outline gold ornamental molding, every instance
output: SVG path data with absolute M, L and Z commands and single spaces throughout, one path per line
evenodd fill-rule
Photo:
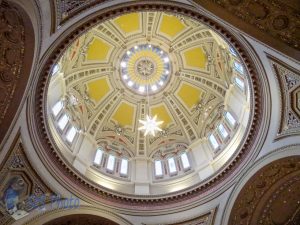
M 92 7 L 106 2 L 110 0 L 75 0 L 77 1 L 71 0 L 50 0 L 52 14 L 51 31 L 53 33 L 61 26 L 67 21 L 78 14 L 82 13 L 85 10 Z

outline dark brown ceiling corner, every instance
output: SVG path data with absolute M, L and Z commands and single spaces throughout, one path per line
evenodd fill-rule
M 228 224 L 247 224 L 251 225 L 264 224 L 283 224 L 287 225 L 300 224 L 300 156 L 293 156 L 274 161 L 261 169 L 248 181 L 239 194 L 233 206 Z
M 300 1 L 291 1 L 273 0 L 275 1 L 261 0 L 254 1 L 250 0 L 222 0 L 218 1 L 210 0 L 193 0 L 207 10 L 246 33 L 275 49 L 295 59 L 300 60 L 300 22 L 299 18 L 300 10 Z
M 45 225 L 118 225 L 118 224 L 112 221 L 105 218 L 96 216 L 94 215 L 81 214 L 77 214 L 75 215 L 70 215 L 58 218 L 55 219 L 44 224 Z
M 0 35 L 1 51 L 0 64 L 0 143 L 1 143 L 12 122 L 21 102 L 22 97 L 24 93 L 29 76 L 33 59 L 34 47 L 34 34 L 32 24 L 27 14 L 18 6 L 7 1 L 2 1 L 0 7 Z

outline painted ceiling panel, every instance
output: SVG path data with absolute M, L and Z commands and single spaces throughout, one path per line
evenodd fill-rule
M 111 46 L 103 40 L 98 38 L 94 38 L 90 45 L 88 46 L 87 55 L 87 60 L 105 61 L 107 61 L 109 51 L 111 48 Z
M 203 92 L 203 90 L 197 87 L 191 85 L 187 83 L 182 83 L 178 91 L 177 92 L 177 96 L 184 104 L 188 109 L 190 109 L 199 102 L 202 96 Z
M 135 114 L 135 107 L 129 104 L 130 103 L 122 102 L 118 107 L 112 117 L 112 119 L 116 122 L 122 127 L 133 127 L 133 125 Z
M 172 39 L 183 31 L 186 27 L 177 17 L 170 15 L 166 15 L 166 14 L 162 16 L 161 23 L 159 28 L 159 32 L 167 35 L 172 38 Z
M 141 125 L 139 121 L 146 117 L 150 106 L 150 116 L 157 116 L 157 121 L 165 121 L 159 127 L 171 138 L 181 138 L 185 135 L 186 140 L 191 142 L 205 135 L 208 129 L 206 124 L 198 122 L 203 113 L 207 111 L 212 115 L 208 108 L 214 109 L 222 101 L 226 87 L 220 86 L 223 80 L 230 80 L 230 71 L 225 71 L 226 67 L 219 67 L 219 63 L 229 60 L 223 57 L 227 54 L 231 55 L 228 44 L 220 44 L 222 39 L 209 28 L 202 24 L 191 21 L 188 17 L 176 16 L 162 12 L 141 12 L 126 14 L 104 22 L 88 31 L 72 44 L 64 58 L 59 65 L 65 82 L 67 94 L 78 93 L 78 101 L 82 103 L 83 109 L 78 109 L 86 112 L 86 117 L 82 121 L 82 127 L 86 127 L 90 135 L 98 134 L 97 138 L 106 138 L 107 132 L 111 135 L 126 139 L 133 150 L 146 155 L 157 148 L 157 145 L 163 141 L 162 133 L 157 133 L 156 137 L 144 139 L 143 132 L 136 132 Z M 213 65 L 217 70 L 206 70 L 207 60 L 206 52 L 211 56 Z M 211 95 L 220 97 L 214 101 L 205 98 Z M 219 79 L 214 79 L 215 71 L 219 74 L 225 74 Z M 178 43 L 176 48 L 170 52 L 174 43 Z M 86 58 L 81 56 L 87 47 Z
M 207 58 L 201 47 L 197 47 L 195 48 L 189 49 L 184 52 L 184 56 L 185 64 L 190 67 L 193 67 L 197 69 L 205 69 L 206 64 L 207 62 Z
M 167 109 L 165 105 L 158 105 L 160 106 L 156 106 L 152 108 L 151 109 L 151 115 L 153 116 L 157 115 L 158 121 L 163 121 L 163 124 L 160 126 L 163 128 L 167 128 L 169 124 L 173 122 L 172 118 Z
M 114 20 L 115 24 L 124 32 L 127 33 L 131 33 L 140 29 L 140 17 L 141 17 L 140 13 L 131 13 L 119 17 Z
M 110 91 L 110 87 L 107 79 L 106 78 L 103 78 L 87 83 L 87 91 L 89 96 L 96 104 L 98 103 L 108 95 Z

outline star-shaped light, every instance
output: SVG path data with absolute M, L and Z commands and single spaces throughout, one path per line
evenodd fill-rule
M 139 122 L 144 126 L 139 127 L 138 130 L 145 130 L 144 135 L 145 136 L 150 133 L 153 136 L 155 136 L 155 131 L 162 131 L 162 129 L 158 126 L 160 125 L 164 122 L 162 121 L 156 121 L 157 117 L 156 114 L 152 119 L 151 116 L 146 115 L 146 120 L 139 120 Z

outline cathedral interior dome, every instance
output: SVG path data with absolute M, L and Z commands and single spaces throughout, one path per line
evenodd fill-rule
M 214 29 L 188 16 L 158 11 L 142 11 L 124 14 L 97 24 L 73 41 L 52 68 L 50 80 L 47 91 L 47 119 L 52 138 L 62 158 L 83 176 L 100 186 L 122 193 L 138 195 L 160 195 L 184 190 L 194 185 L 206 182 L 209 178 L 223 170 L 226 166 L 238 153 L 244 140 L 251 116 L 251 87 L 247 70 L 237 50 Z M 139 127 L 148 117 L 156 119 L 160 124 L 158 130 L 147 135 Z

